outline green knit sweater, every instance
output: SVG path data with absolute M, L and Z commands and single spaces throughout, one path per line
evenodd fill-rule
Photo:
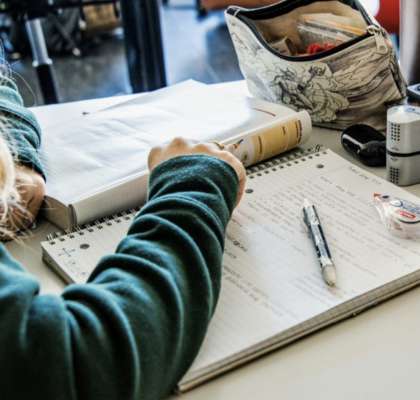
M 41 142 L 40 128 L 35 118 L 31 112 L 23 106 L 23 102 L 21 97 L 13 80 L 6 75 L 1 75 L 1 65 L 0 68 L 0 109 L 1 121 L 4 126 L 1 132 L 11 144 L 11 148 L 18 163 L 31 167 L 41 174 L 45 177 L 38 152 Z
M 197 155 L 180 157 L 167 161 L 156 168 L 150 176 L 149 200 L 136 217 L 127 235 L 120 243 L 115 253 L 102 258 L 86 285 L 69 285 L 61 296 L 39 295 L 39 284 L 34 276 L 27 273 L 0 245 L 0 398 L 7 400 L 20 399 L 59 400 L 64 399 L 109 400 L 133 400 L 162 398 L 169 393 L 187 370 L 197 354 L 216 304 L 219 292 L 225 229 L 236 201 L 238 181 L 235 171 L 227 164 L 215 158 Z M 39 143 L 36 137 L 36 125 L 22 117 L 26 112 L 17 104 L 9 111 L 11 119 L 16 114 L 22 124 L 27 123 L 26 129 L 15 131 L 26 136 L 28 146 Z M 38 158 L 29 147 L 24 155 L 34 155 L 33 164 L 38 169 Z

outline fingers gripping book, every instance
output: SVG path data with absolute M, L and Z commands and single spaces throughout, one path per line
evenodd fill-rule
M 141 205 L 145 200 L 147 189 L 147 156 L 152 147 L 166 142 L 178 136 L 197 141 L 218 141 L 224 143 L 237 142 L 250 134 L 273 129 L 280 135 L 293 136 L 294 140 L 280 142 L 280 146 L 269 144 L 270 149 L 260 147 L 253 153 L 242 145 L 241 155 L 245 163 L 257 162 L 298 145 L 308 136 L 311 130 L 311 120 L 306 112 L 296 112 L 286 107 L 250 98 L 238 91 L 223 87 L 215 87 L 191 81 L 143 95 L 78 119 L 46 127 L 44 131 L 42 154 L 47 176 L 47 193 L 44 216 L 63 230 Z

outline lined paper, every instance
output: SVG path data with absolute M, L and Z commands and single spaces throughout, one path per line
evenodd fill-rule
M 219 303 L 204 344 L 198 357 L 184 380 L 188 380 L 200 370 L 239 354 L 245 349 L 326 312 L 337 306 L 419 269 L 420 265 L 420 247 L 418 242 L 395 238 L 386 231 L 373 206 L 373 192 L 392 194 L 419 202 L 415 197 L 389 183 L 361 170 L 330 151 L 303 160 L 292 161 L 275 171 L 268 169 L 248 180 L 248 192 L 240 207 L 236 211 L 228 229 L 223 265 L 223 284 Z M 302 220 L 302 204 L 304 198 L 309 198 L 317 207 L 337 270 L 337 288 L 329 288 L 322 279 L 319 266 L 313 246 Z
M 387 232 L 373 206 L 373 193 L 378 192 L 396 196 L 415 202 L 420 200 L 403 190 L 357 167 L 330 151 L 324 151 L 261 170 L 248 177 L 246 193 L 240 205 L 235 211 L 227 230 L 223 267 L 222 289 L 217 308 L 202 348 L 196 360 L 182 381 L 181 386 L 199 380 L 203 374 L 215 374 L 242 357 L 250 348 L 257 353 L 259 347 L 285 332 L 297 336 L 340 316 L 340 312 L 347 312 L 393 292 L 393 288 L 412 284 L 409 274 L 420 270 L 420 247 L 418 242 L 394 237 Z M 80 249 L 81 241 L 66 236 L 64 241 L 53 244 L 43 243 L 44 250 L 64 269 L 68 269 L 69 261 L 88 272 L 100 256 L 113 250 L 124 233 L 113 225 L 86 234 L 82 239 L 90 244 L 89 253 Z M 337 288 L 331 288 L 323 282 L 315 251 L 302 220 L 302 204 L 305 197 L 317 207 L 337 270 Z M 62 255 L 65 249 L 70 255 Z

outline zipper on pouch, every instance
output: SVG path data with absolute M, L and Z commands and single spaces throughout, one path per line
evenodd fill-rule
M 255 36 L 259 38 L 259 42 L 269 51 L 277 56 L 286 60 L 298 62 L 301 61 L 315 61 L 327 57 L 354 45 L 355 44 L 367 38 L 374 36 L 378 53 L 383 54 L 388 54 L 388 49 L 383 30 L 380 26 L 374 24 L 374 22 L 359 3 L 356 0 L 356 4 L 359 5 L 358 9 L 367 23 L 369 24 L 366 29 L 367 33 L 357 37 L 339 45 L 332 49 L 314 55 L 298 56 L 299 57 L 281 54 L 270 46 L 268 44 L 254 25 L 247 20 L 254 21 L 245 15 L 251 10 L 237 6 L 232 6 L 228 8 L 227 13 L 234 16 L 240 20 L 253 32 Z M 275 12 L 276 16 L 281 15 Z M 281 6 L 280 2 L 277 6 Z
M 378 53 L 383 55 L 388 53 L 388 48 L 384 34 L 382 28 L 376 25 L 371 25 L 367 27 L 367 32 L 374 36 Z

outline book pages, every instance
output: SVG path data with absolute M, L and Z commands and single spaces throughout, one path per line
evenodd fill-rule
M 54 204 L 73 205 L 75 209 L 74 215 L 84 217 L 73 222 L 83 223 L 96 217 L 107 215 L 127 207 L 127 201 L 118 205 L 116 198 L 112 201 L 105 200 L 106 206 L 101 215 L 90 215 L 94 208 L 86 209 L 86 199 L 116 186 L 120 182 L 127 182 L 131 176 L 135 180 L 147 170 L 147 156 L 152 147 L 169 141 L 178 135 L 197 141 L 222 141 L 248 130 L 259 127 L 280 117 L 289 116 L 295 112 L 287 107 L 249 98 L 235 90 L 229 88 L 215 87 L 192 81 L 188 81 L 177 85 L 147 94 L 91 114 L 79 119 L 47 127 L 44 133 L 42 154 L 47 176 L 47 197 L 57 200 Z M 128 207 L 139 204 L 139 198 L 143 199 L 146 188 L 142 187 L 139 196 L 136 192 L 137 187 L 133 186 Z M 84 201 L 83 207 L 77 208 L 77 201 Z

